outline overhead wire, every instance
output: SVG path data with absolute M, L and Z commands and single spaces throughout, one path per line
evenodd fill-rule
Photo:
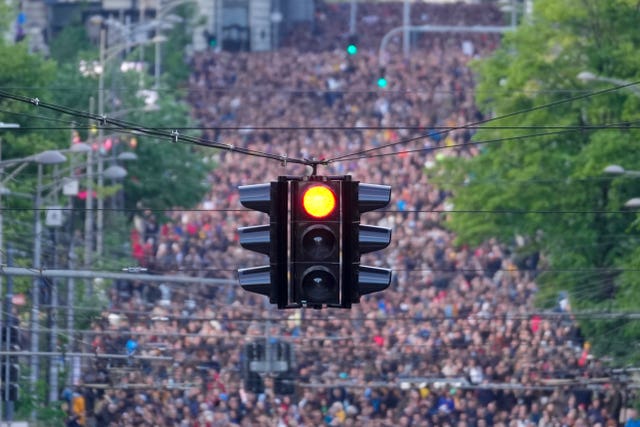
M 154 126 L 153 129 L 158 130 L 208 130 L 231 131 L 284 131 L 304 131 L 315 130 L 319 131 L 334 130 L 360 131 L 373 130 L 423 130 L 428 127 L 429 130 L 448 131 L 458 130 L 457 126 L 412 126 L 408 125 L 370 126 L 292 126 L 253 125 L 233 126 L 213 126 Z M 603 130 L 617 130 L 640 129 L 640 124 L 624 124 L 600 125 L 563 125 L 505 126 L 471 126 L 464 128 L 475 130 L 531 130 L 548 129 L 582 131 Z M 14 132 L 20 132 L 38 130 L 94 130 L 96 125 L 74 125 L 66 120 L 57 120 L 64 123 L 70 123 L 69 126 L 23 126 L 10 130 Z M 124 132 L 128 129 L 116 126 L 111 127 L 103 126 L 104 131 L 119 131 Z M 35 116 L 18 113 L 13 114 L 30 118 L 39 118 L 47 120 L 56 120 L 44 116 Z
M 305 165 L 310 164 L 310 161 L 286 155 L 277 155 L 265 152 L 242 147 L 238 147 L 231 145 L 209 140 L 202 138 L 182 135 L 175 129 L 167 133 L 154 128 L 147 128 L 137 124 L 109 118 L 107 115 L 97 115 L 42 101 L 37 98 L 32 98 L 11 94 L 4 91 L 0 91 L 0 97 L 11 99 L 17 101 L 34 105 L 40 108 L 48 109 L 76 117 L 86 118 L 95 121 L 101 125 L 107 124 L 111 124 L 124 131 L 137 132 L 149 136 L 153 136 L 167 139 L 175 143 L 180 142 L 185 142 L 210 148 L 216 148 L 239 153 L 256 157 L 260 157 L 280 162 L 297 163 Z
M 437 209 L 381 209 L 371 212 L 380 213 L 398 213 L 402 214 L 423 213 L 461 213 L 504 214 L 638 214 L 633 210 L 576 210 L 526 209 L 519 210 L 515 209 L 503 209 L 499 210 L 475 209 L 464 210 L 460 209 Z M 184 212 L 255 212 L 248 209 L 220 209 L 216 208 L 212 209 L 198 208 L 183 209 L 171 208 L 146 208 L 142 209 L 154 212 L 173 212 L 177 213 Z M 44 207 L 37 209 L 33 207 L 1 207 L 0 211 L 9 212 L 23 212 L 46 211 L 50 208 Z M 142 211 L 140 208 L 103 208 L 101 209 L 92 209 L 93 211 L 128 212 L 133 213 Z M 65 211 L 78 210 L 78 208 L 56 207 L 56 210 Z
M 206 88 L 190 89 L 189 93 L 204 93 L 208 92 L 225 93 L 242 93 L 251 94 L 262 91 L 265 92 L 281 92 L 287 94 L 308 94 L 313 95 L 319 93 L 334 93 L 338 92 L 346 94 L 381 93 L 380 89 L 360 90 L 343 87 L 339 90 L 325 88 L 320 86 L 306 89 L 279 87 L 270 88 L 251 86 L 237 86 L 222 86 L 211 88 Z M 490 90 L 484 91 L 474 88 L 473 89 L 465 88 L 450 90 L 439 87 L 430 89 L 385 89 L 383 93 L 388 94 L 424 93 L 443 94 L 457 94 L 472 91 L 479 94 L 486 93 L 493 93 Z M 513 89 L 512 93 L 523 94 L 553 94 L 588 93 L 592 91 L 585 89 L 574 89 L 566 88 L 564 89 Z M 85 93 L 85 88 L 79 89 L 75 87 L 8 86 L 7 86 L 5 86 L 1 89 L 8 90 L 45 90 L 53 92 L 80 92 Z M 123 86 L 115 86 L 112 91 L 121 92 L 128 89 Z M 171 89 L 156 88 L 157 92 L 171 92 Z
M 336 160 L 327 160 L 328 163 L 385 157 L 392 156 L 396 156 L 404 154 L 411 154 L 421 152 L 427 152 L 486 145 L 510 141 L 526 140 L 532 138 L 545 137 L 549 136 L 569 134 L 581 131 L 601 130 L 607 127 L 603 124 L 603 128 L 597 129 L 586 129 L 570 128 L 563 130 L 527 134 L 477 141 L 471 141 L 447 145 L 441 145 L 396 151 L 386 153 L 368 154 L 369 150 L 363 150 L 368 153 L 359 154 L 355 154 L 348 156 L 343 156 Z M 411 142 L 429 137 L 432 135 L 423 135 L 416 137 L 407 139 L 397 142 L 400 144 Z M 618 129 L 619 123 L 613 123 L 613 129 Z M 386 146 L 396 145 L 395 142 Z M 640 121 L 633 121 L 633 123 L 639 123 Z M 381 146 L 374 149 L 382 148 Z M 445 133 L 449 131 L 442 131 Z
M 549 109 L 556 106 L 575 101 L 617 91 L 640 84 L 640 81 L 635 81 L 596 91 L 589 92 L 584 94 L 554 101 L 545 104 L 527 108 L 498 116 L 476 121 L 458 126 L 456 126 L 449 130 L 439 132 L 438 135 L 443 135 L 449 133 L 454 130 L 460 130 L 465 129 L 469 126 L 476 126 L 491 122 L 497 121 L 544 109 Z M 376 151 L 430 137 L 432 135 L 426 134 L 417 137 L 409 138 L 371 148 L 350 153 L 344 154 L 327 159 L 327 163 L 331 163 L 339 161 L 344 161 L 357 156 L 361 156 Z

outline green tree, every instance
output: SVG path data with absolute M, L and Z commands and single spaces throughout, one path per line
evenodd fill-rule
M 640 293 L 634 291 L 640 284 L 637 274 L 619 269 L 638 267 L 638 229 L 635 213 L 623 211 L 625 200 L 638 195 L 637 182 L 625 177 L 612 178 L 603 175 L 604 166 L 617 163 L 631 170 L 640 166 L 640 152 L 634 148 L 640 134 L 632 125 L 622 129 L 614 124 L 626 123 L 637 125 L 640 100 L 632 91 L 624 89 L 565 102 L 569 98 L 610 87 L 611 83 L 578 81 L 577 74 L 586 69 L 598 75 L 633 81 L 638 80 L 640 35 L 636 29 L 640 12 L 635 1 L 537 0 L 533 15 L 513 32 L 505 35 L 501 47 L 490 57 L 474 64 L 478 75 L 477 101 L 486 116 L 509 116 L 485 125 L 473 138 L 480 147 L 480 154 L 469 158 L 445 158 L 433 174 L 435 180 L 451 193 L 455 208 L 449 222 L 459 242 L 477 244 L 491 236 L 512 244 L 518 236 L 520 258 L 540 252 L 545 269 L 537 278 L 541 286 L 539 305 L 549 307 L 556 303 L 559 290 L 568 291 L 574 310 L 590 309 L 618 311 L 640 306 Z M 637 353 L 628 343 L 630 338 L 640 339 L 640 330 L 629 321 L 585 320 L 581 323 L 595 350 L 625 358 Z M 523 126 L 531 129 L 494 129 L 498 126 Z M 549 129 L 548 126 L 568 126 L 574 129 Z
M 162 210 L 177 207 L 192 207 L 202 200 L 206 190 L 205 179 L 210 167 L 202 150 L 186 144 L 172 144 L 170 138 L 153 138 L 138 134 L 134 135 L 127 130 L 119 131 L 111 126 L 104 133 L 122 141 L 137 140 L 136 152 L 138 160 L 124 165 L 130 174 L 125 183 L 126 208 L 141 206 Z M 115 59 L 106 63 L 104 79 L 104 111 L 107 116 L 146 128 L 180 129 L 197 127 L 190 114 L 188 105 L 183 101 L 183 93 L 178 89 L 186 75 L 164 77 L 163 81 L 176 85 L 158 93 L 158 99 L 154 109 L 149 109 L 143 99 L 141 90 L 149 87 L 153 76 L 132 71 L 121 73 Z M 52 87 L 57 97 L 55 102 L 82 111 L 87 111 L 92 104 L 94 115 L 98 112 L 98 76 L 90 73 L 81 74 L 79 66 L 81 61 L 89 65 L 98 59 L 98 50 L 94 47 L 87 50 L 87 35 L 78 23 L 76 28 L 70 26 L 58 36 L 65 42 L 58 43 L 54 40 L 52 52 L 62 52 L 57 80 Z M 187 42 L 184 23 L 179 23 L 180 31 L 176 28 L 170 31 L 167 43 L 171 45 L 171 51 L 184 52 Z M 85 120 L 79 127 L 84 140 L 96 135 L 90 135 Z M 168 65 L 163 69 L 168 73 L 174 73 L 177 67 L 172 62 L 173 55 L 169 55 Z M 140 56 L 135 49 L 124 58 L 135 62 Z M 154 63 L 148 45 L 144 52 L 148 63 Z M 190 130 L 180 134 L 198 136 L 198 131 Z M 75 43 L 75 48 L 69 50 L 68 43 Z M 69 52 L 75 52 L 75 56 L 68 57 Z M 121 145 L 120 152 L 128 148 Z

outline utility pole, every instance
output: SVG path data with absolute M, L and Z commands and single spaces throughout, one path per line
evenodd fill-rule
M 91 149 L 87 154 L 86 172 L 87 178 L 85 206 L 84 258 L 83 264 L 85 268 L 90 269 L 92 262 L 93 240 L 93 157 L 93 152 L 92 141 L 89 141 Z M 89 110 L 90 114 L 93 114 L 94 108 L 94 98 L 91 96 L 90 101 Z M 91 296 L 92 287 L 91 283 L 87 282 L 87 291 Z M 101 30 L 101 37 L 104 37 L 102 28 Z M 89 134 L 91 136 L 91 130 Z
M 30 376 L 30 391 L 33 397 L 36 395 L 36 384 L 39 377 L 39 359 L 37 355 L 39 348 L 40 319 L 39 304 L 41 281 L 42 277 L 34 277 L 32 284 L 32 303 L 31 326 L 31 348 L 32 354 L 30 360 L 30 365 L 31 369 Z M 40 270 L 41 266 L 41 241 L 42 227 L 40 207 L 41 203 L 42 178 L 43 168 L 42 163 L 38 163 L 37 186 L 34 207 L 34 243 L 33 264 L 34 270 Z M 35 419 L 35 411 L 32 411 L 31 418 Z
M 408 0 L 404 0 L 403 9 L 403 25 L 404 29 L 403 34 L 403 51 L 404 59 L 408 61 L 410 54 L 410 28 L 409 30 L 410 22 L 410 10 L 411 6 Z
M 75 280 L 72 276 L 67 279 L 67 330 L 68 340 L 67 351 L 72 352 L 74 348 L 75 331 L 74 322 L 75 284 Z M 70 240 L 68 256 L 68 266 L 69 270 L 73 270 L 75 266 L 75 237 L 73 234 L 73 229 L 70 225 Z M 73 358 L 70 358 L 69 363 L 69 372 L 72 374 L 68 376 L 68 383 L 73 384 L 75 379 L 73 376 Z
M 101 123 L 98 129 L 98 150 L 97 154 L 98 166 L 97 174 L 98 182 L 97 210 L 96 217 L 97 215 L 96 252 L 96 258 L 100 263 L 101 259 L 103 246 L 104 202 L 103 197 L 100 193 L 103 189 L 103 182 L 104 166 L 101 151 L 103 146 L 104 130 Z M 100 31 L 100 57 L 99 61 L 101 66 L 101 72 L 99 76 L 98 111 L 99 116 L 104 117 L 105 112 L 104 109 L 105 105 L 104 94 L 104 77 L 106 70 L 105 50 L 106 46 L 106 26 L 102 25 Z M 90 296 L 93 294 L 93 284 L 91 283 L 88 288 Z
M 58 335 L 58 324 L 57 320 L 58 304 L 58 279 L 55 278 L 50 281 L 51 285 L 50 302 L 51 306 L 50 309 L 50 351 L 54 352 L 57 351 Z M 49 359 L 49 396 L 48 400 L 50 404 L 58 400 L 58 359 L 55 357 Z M 53 267 L 57 269 L 57 229 L 53 229 Z
M 356 28 L 357 6 L 357 0 L 351 0 L 350 7 L 349 33 L 351 35 L 355 35 L 356 33 Z
M 12 303 L 13 295 L 13 277 L 7 277 L 7 292 L 5 298 L 4 319 L 5 337 L 7 337 L 4 351 L 11 352 L 11 340 L 9 339 L 11 332 L 11 328 L 13 321 L 13 307 Z M 4 361 L 5 370 L 2 373 L 2 383 L 4 386 L 2 390 L 3 395 L 3 399 L 6 403 L 5 409 L 6 421 L 10 424 L 13 418 L 14 404 L 9 398 L 10 394 L 10 369 L 9 371 L 10 357 L 9 353 L 1 357 Z M 8 266 L 12 266 L 13 262 L 13 254 L 14 250 L 8 245 L 7 252 L 7 262 Z M 2 417 L 0 415 L 0 422 L 2 421 Z

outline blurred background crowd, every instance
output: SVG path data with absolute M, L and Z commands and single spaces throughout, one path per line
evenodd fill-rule
M 499 42 L 498 35 L 420 34 L 410 60 L 402 57 L 400 36 L 391 42 L 382 63 L 377 48 L 383 34 L 402 23 L 402 3 L 361 4 L 358 23 L 359 53 L 350 57 L 344 51 L 349 5 L 318 3 L 315 26 L 295 28 L 277 52 L 233 53 L 211 50 L 193 55 L 188 98 L 207 138 L 238 147 L 305 158 L 328 158 L 416 138 L 377 152 L 387 155 L 333 163 L 319 171 L 323 174 L 350 174 L 358 181 L 392 185 L 392 213 L 367 213 L 365 223 L 393 228 L 390 248 L 362 258 L 366 264 L 393 268 L 392 285 L 387 291 L 365 297 L 349 311 L 274 310 L 265 298 L 245 292 L 236 285 L 180 285 L 116 281 L 110 296 L 111 305 L 93 325 L 89 344 L 93 352 L 146 357 L 117 360 L 99 359 L 83 376 L 75 391 L 84 399 L 84 413 L 76 423 L 103 426 L 469 426 L 621 426 L 633 413 L 625 410 L 630 397 L 616 382 L 588 382 L 608 375 L 601 362 L 591 356 L 565 301 L 561 300 L 553 317 L 535 312 L 537 258 L 518 259 L 509 248 L 492 240 L 478 247 L 458 246 L 443 225 L 449 207 L 446 194 L 429 183 L 429 169 L 444 156 L 473 156 L 477 147 L 459 145 L 471 141 L 471 130 L 439 131 L 439 127 L 464 125 L 484 118 L 474 105 L 474 78 L 468 62 L 491 52 Z M 236 227 L 261 224 L 266 219 L 241 208 L 236 186 L 270 181 L 281 175 L 304 173 L 298 166 L 222 151 L 213 154 L 218 166 L 209 177 L 211 191 L 198 209 L 161 215 L 148 210 L 136 218 L 131 236 L 133 255 L 149 272 L 235 280 L 237 268 L 263 264 L 264 258 L 239 247 Z M 267 336 L 270 341 L 289 343 L 294 356 L 286 387 L 277 387 L 273 376 L 263 375 L 264 388 L 256 390 L 245 379 L 246 345 Z M 502 15 L 493 5 L 416 4 L 411 13 L 425 23 L 459 25 L 501 25 Z M 374 85 L 383 68 L 389 83 L 384 90 Z M 585 386 L 567 385 L 567 381 L 585 380 Z

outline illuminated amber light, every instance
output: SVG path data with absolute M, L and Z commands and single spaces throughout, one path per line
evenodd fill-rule
M 334 194 L 328 187 L 318 185 L 308 188 L 303 195 L 303 206 L 306 213 L 316 218 L 323 218 L 330 214 L 334 211 L 336 204 L 336 199 Z

